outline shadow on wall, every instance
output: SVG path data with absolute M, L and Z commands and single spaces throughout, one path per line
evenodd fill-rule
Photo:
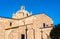
M 60 24 L 58 24 L 54 26 L 50 33 L 50 38 L 53 39 L 60 39 Z

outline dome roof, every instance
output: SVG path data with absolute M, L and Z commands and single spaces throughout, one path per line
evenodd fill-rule
M 31 14 L 33 13 L 29 13 L 26 9 L 25 11 L 25 7 L 23 6 L 21 6 L 21 10 L 17 11 L 16 14 L 13 14 L 13 18 L 19 19 L 22 18 L 29 16 L 33 15 Z
M 29 13 L 27 10 L 26 11 L 24 6 L 21 6 L 21 10 L 17 11 L 17 13 L 21 12 L 25 14 L 28 14 Z

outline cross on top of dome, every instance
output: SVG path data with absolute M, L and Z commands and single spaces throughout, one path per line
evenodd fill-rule
M 25 6 L 21 6 L 21 10 L 24 10 L 25 8 Z

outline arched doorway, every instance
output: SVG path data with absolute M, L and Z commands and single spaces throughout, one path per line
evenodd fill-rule
M 21 39 L 25 39 L 25 34 L 21 34 Z

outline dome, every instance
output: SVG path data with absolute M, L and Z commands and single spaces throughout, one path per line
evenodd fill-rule
M 23 6 L 21 6 L 21 10 L 17 11 L 15 15 L 14 13 L 12 18 L 20 19 L 21 18 L 27 17 L 32 15 L 32 13 L 29 13 L 26 9 L 25 11 L 25 7 Z
M 25 14 L 26 14 L 30 13 L 26 10 L 25 11 L 25 6 L 21 6 L 21 10 L 17 11 L 17 13 L 21 12 Z

